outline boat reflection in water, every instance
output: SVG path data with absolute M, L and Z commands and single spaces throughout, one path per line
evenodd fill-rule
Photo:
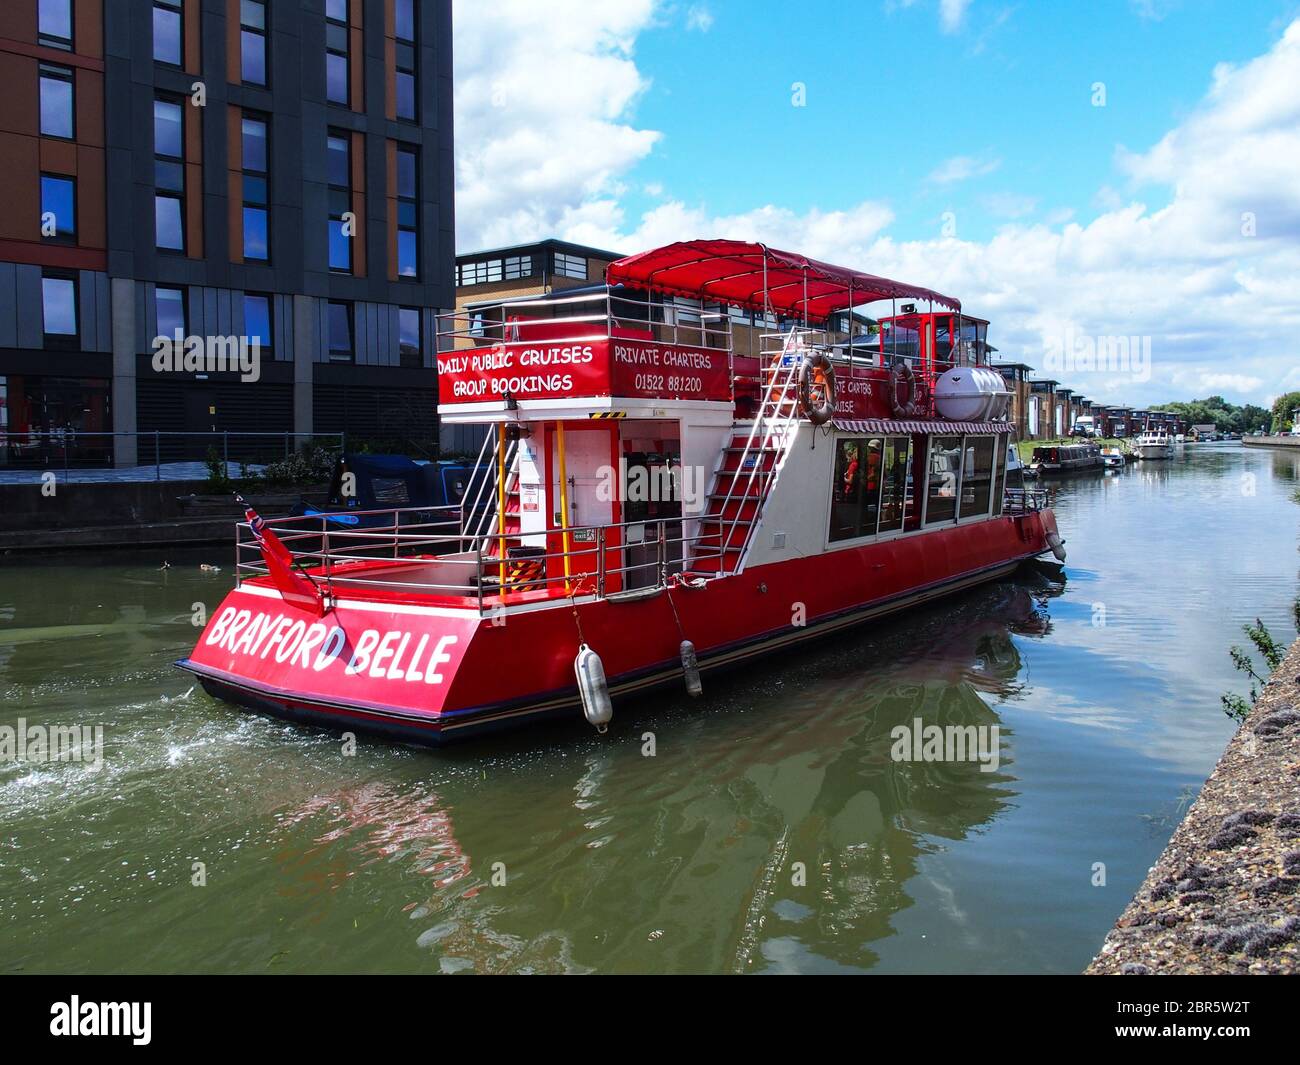
M 892 731 L 899 725 L 1000 726 L 995 706 L 1020 697 L 1022 662 L 1013 636 L 1043 637 L 1051 629 L 1045 605 L 1063 586 L 1031 577 L 974 591 L 944 607 L 914 612 L 891 631 L 846 636 L 801 657 L 797 677 L 778 665 L 710 691 L 720 712 L 701 719 L 684 697 L 672 705 L 648 697 L 628 707 L 622 741 L 591 746 L 575 772 L 571 740 L 559 736 L 554 750 L 519 757 L 552 759 L 554 771 L 521 773 L 528 786 L 489 785 L 455 777 L 445 785 L 372 783 L 309 801 L 280 821 L 288 834 L 305 835 L 303 852 L 282 851 L 284 875 L 312 879 L 312 890 L 353 890 L 373 862 L 406 864 L 410 900 L 382 919 L 391 951 L 416 953 L 411 964 L 451 971 L 758 971 L 800 956 L 800 968 L 872 967 L 879 959 L 872 945 L 894 934 L 893 918 L 914 903 L 907 889 L 925 856 L 986 829 L 1016 795 L 1010 735 L 1000 729 L 1000 765 L 985 772 L 978 761 L 894 761 Z M 779 698 L 786 714 L 768 714 L 761 703 Z M 654 758 L 641 753 L 651 733 L 657 746 Z

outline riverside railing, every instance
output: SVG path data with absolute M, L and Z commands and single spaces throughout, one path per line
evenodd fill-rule
M 344 433 L 313 433 L 234 431 L 183 432 L 177 431 L 95 432 L 69 429 L 37 432 L 8 432 L 0 429 L 0 469 L 75 470 L 122 468 L 117 461 L 120 453 L 119 441 L 135 441 L 136 461 L 129 466 L 138 470 L 153 468 L 155 480 L 163 481 L 163 465 L 218 461 L 229 464 L 257 466 L 287 458 L 304 444 L 314 443 L 331 450 L 343 451 L 347 440 Z

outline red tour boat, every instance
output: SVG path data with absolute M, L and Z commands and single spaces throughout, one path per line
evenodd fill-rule
M 1007 484 L 1008 397 L 999 374 L 987 368 L 986 321 L 965 315 L 954 297 L 751 243 L 710 239 L 677 243 L 614 262 L 603 284 L 471 306 L 440 318 L 438 369 L 442 421 L 484 425 L 483 454 L 460 502 L 437 513 L 394 508 L 348 526 L 322 515 L 263 520 L 251 511 L 236 532 L 236 584 L 182 665 L 220 698 L 292 719 L 436 744 L 549 716 L 585 714 L 602 732 L 620 695 L 672 683 L 699 694 L 703 675 L 1005 575 L 1043 553 L 1065 554 L 1043 494 Z

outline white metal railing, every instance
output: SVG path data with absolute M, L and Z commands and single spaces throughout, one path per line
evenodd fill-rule
M 678 517 L 600 526 L 581 526 L 527 533 L 555 542 L 568 534 L 569 549 L 531 549 L 517 544 L 519 533 L 499 532 L 468 536 L 459 528 L 459 507 L 407 508 L 347 512 L 347 516 L 375 522 L 363 528 L 340 527 L 325 514 L 264 519 L 292 556 L 294 567 L 333 601 L 343 592 L 362 593 L 379 589 L 449 597 L 474 603 L 481 613 L 511 601 L 515 593 L 553 590 L 562 594 L 608 598 L 666 588 L 685 568 L 700 534 L 684 535 L 689 518 Z M 269 575 L 259 544 L 247 522 L 236 524 L 236 583 Z M 630 542 L 628 531 L 635 527 L 642 539 Z M 633 562 L 631 552 L 637 549 L 647 558 Z M 567 558 L 570 573 L 562 572 Z
M 1037 488 L 1024 488 L 1020 489 L 1006 488 L 1004 492 L 1003 514 L 1019 514 L 1035 512 L 1046 509 L 1050 506 L 1050 502 L 1048 490 Z
M 576 343 L 600 335 L 608 338 L 648 333 L 655 341 L 732 351 L 731 319 L 724 308 L 688 308 L 654 294 L 621 295 L 606 287 L 595 291 L 486 301 L 437 315 L 438 351 L 446 352 L 504 343 L 529 342 L 528 329 L 543 326 L 558 333 L 544 338 L 550 344 Z

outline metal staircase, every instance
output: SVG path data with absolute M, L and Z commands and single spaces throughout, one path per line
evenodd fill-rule
M 686 569 L 687 575 L 709 579 L 741 573 L 762 515 L 795 436 L 800 417 L 797 396 L 800 365 L 807 350 L 805 331 L 793 330 L 780 336 L 780 350 L 764 357 L 760 377 L 763 398 L 753 422 L 737 422 L 713 476 L 706 508 Z
M 496 558 L 503 545 L 508 546 L 510 541 L 498 539 L 497 436 L 502 427 L 493 424 L 487 433 L 461 504 L 461 535 L 471 549 L 481 548 L 484 558 Z M 506 456 L 506 511 L 504 532 L 508 538 L 519 533 L 518 440 L 508 442 Z

